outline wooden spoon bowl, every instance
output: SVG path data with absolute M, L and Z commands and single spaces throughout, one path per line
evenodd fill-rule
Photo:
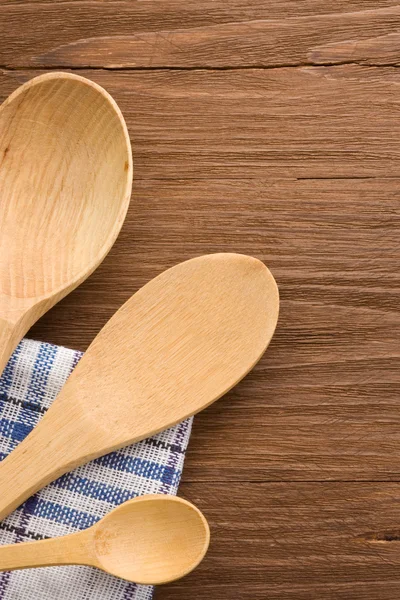
M 279 296 L 275 280 L 264 264 L 249 256 L 222 253 L 194 258 L 172 267 L 148 283 L 120 308 L 94 340 L 64 386 L 57 398 L 38 425 L 0 464 L 0 520 L 6 516 L 33 493 L 57 477 L 88 460 L 148 437 L 202 410 L 218 399 L 240 381 L 259 360 L 272 338 L 278 320 Z
M 50 73 L 35 78 L 19 88 L 0 106 L 0 373 L 20 338 L 40 316 L 87 277 L 98 265 L 108 252 L 116 239 L 126 214 L 131 194 L 132 162 L 129 138 L 124 120 L 116 103 L 104 89 L 83 77 L 66 73 Z

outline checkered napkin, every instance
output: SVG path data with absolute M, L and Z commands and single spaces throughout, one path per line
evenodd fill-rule
M 176 494 L 181 475 L 193 419 L 188 419 L 177 426 L 129 447 L 97 459 L 63 476 L 32 497 L 0 524 L 0 544 L 39 540 L 71 533 L 91 526 L 114 507 L 127 500 L 143 494 L 153 493 Z M 73 350 L 28 340 L 23 340 L 12 356 L 0 380 L 0 456 L 1 460 L 32 430 L 52 403 L 82 354 Z M 130 583 L 86 566 L 73 566 L 23 570 L 0 574 L 0 600 L 148 600 L 152 598 L 153 588 Z

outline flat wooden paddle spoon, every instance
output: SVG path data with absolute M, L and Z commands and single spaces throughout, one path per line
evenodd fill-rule
M 130 200 L 132 177 L 131 147 L 124 119 L 116 103 L 104 89 L 83 77 L 66 73 L 50 73 L 35 78 L 17 89 L 0 107 L 0 375 L 17 344 L 33 323 L 53 305 L 85 279 L 99 264 L 111 248 L 123 223 Z
M 25 568 L 79 564 L 93 566 L 115 576 L 140 584 L 158 585 L 171 582 L 186 575 L 196 568 L 207 552 L 210 536 L 208 524 L 201 512 L 192 504 L 184 500 L 173 496 L 159 495 L 148 495 L 139 497 L 121 504 L 93 526 L 83 531 L 65 536 L 34 542 L 0 546 L 0 572 Z
M 236 254 L 215 254 L 192 259 L 167 270 L 140 289 L 109 321 L 92 343 L 51 407 L 37 426 L 0 465 L 0 519 L 7 515 L 33 493 L 62 474 L 91 459 L 154 434 L 200 411 L 222 396 L 247 374 L 260 358 L 271 340 L 277 322 L 279 302 L 276 283 L 268 269 L 258 259 Z

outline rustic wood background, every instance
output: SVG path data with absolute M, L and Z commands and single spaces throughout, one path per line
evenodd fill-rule
M 0 98 L 37 73 L 54 69 L 73 69 L 105 86 L 113 94 L 126 117 L 134 148 L 134 197 L 123 231 L 107 259 L 92 277 L 42 319 L 29 335 L 83 350 L 116 309 L 145 282 L 176 262 L 204 253 L 224 250 L 250 253 L 265 261 L 278 280 L 282 302 L 281 319 L 272 345 L 254 372 L 226 397 L 196 418 L 181 489 L 182 495 L 197 503 L 211 521 L 212 547 L 200 568 L 186 579 L 157 591 L 157 600 L 321 600 L 392 600 L 400 596 L 400 315 L 399 311 L 400 149 L 400 2 L 385 0 L 0 0 Z

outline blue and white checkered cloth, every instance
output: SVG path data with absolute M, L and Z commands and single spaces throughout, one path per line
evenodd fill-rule
M 151 493 L 176 494 L 181 475 L 193 419 L 189 419 L 153 437 L 95 460 L 63 476 L 32 497 L 0 524 L 0 544 L 37 540 L 67 534 L 89 527 L 110 511 L 113 507 L 135 496 Z M 4 458 L 36 425 L 54 400 L 82 354 L 66 348 L 24 339 L 12 356 L 0 380 L 0 460 Z M 72 566 L 23 570 L 0 574 L 0 600 L 151 600 L 153 593 L 153 587 L 133 584 L 106 574 L 96 569 L 83 566 Z

